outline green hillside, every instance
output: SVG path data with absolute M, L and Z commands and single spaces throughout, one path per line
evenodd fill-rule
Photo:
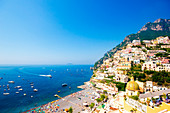
M 157 20 L 153 22 L 154 23 L 149 22 L 141 28 L 141 30 L 137 31 L 139 32 L 135 34 L 131 34 L 125 37 L 125 39 L 118 45 L 106 53 L 104 55 L 101 59 L 97 61 L 94 65 L 95 68 L 99 67 L 103 62 L 103 60 L 107 59 L 112 57 L 117 50 L 121 50 L 123 46 L 125 46 L 129 43 L 133 41 L 134 39 L 147 40 L 151 40 L 157 38 L 155 37 L 164 36 L 170 36 L 170 19 L 157 19 Z

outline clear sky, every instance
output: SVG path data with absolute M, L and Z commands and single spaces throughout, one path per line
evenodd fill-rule
M 104 55 L 107 51 L 111 49 L 118 44 L 128 35 L 132 33 L 136 33 L 144 24 L 148 22 L 152 22 L 159 18 L 163 18 L 170 19 L 170 0 L 0 0 L 0 64 L 65 64 L 69 63 L 78 64 L 93 64 Z

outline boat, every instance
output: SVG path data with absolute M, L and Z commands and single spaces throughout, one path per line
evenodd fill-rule
M 56 94 L 53 96 L 58 97 L 60 96 Z
M 31 88 L 34 88 L 34 86 L 31 86 Z
M 20 77 L 19 75 L 18 77 Z
M 68 88 L 71 89 L 71 87 Z
M 39 90 L 37 89 L 33 89 L 34 92 L 37 92 Z
M 25 96 L 26 96 L 26 93 L 22 94 Z
M 39 75 L 42 76 L 52 78 L 52 76 L 50 75 Z
M 17 90 L 21 91 L 24 89 L 21 88 Z
M 15 86 L 17 87 L 13 87 L 16 88 L 21 88 L 21 86 Z
M 63 87 L 68 85 L 65 83 L 62 84 Z
M 35 84 L 30 84 L 32 86 Z
M 61 92 L 59 91 L 58 91 L 59 93 Z
M 32 94 L 31 97 L 32 98 L 33 98 Z
M 17 95 L 19 92 L 16 92 Z
M 8 83 L 12 83 L 13 85 L 14 81 L 8 81 Z
M 3 95 L 9 95 L 9 93 L 3 93 Z

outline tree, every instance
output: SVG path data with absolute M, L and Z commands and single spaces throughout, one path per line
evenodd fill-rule
M 101 98 L 97 98 L 96 100 L 99 104 L 102 100 Z
M 71 106 L 68 110 L 69 113 L 73 113 L 73 110 Z
M 91 109 L 92 111 L 92 107 L 93 108 L 95 104 L 93 103 L 92 102 L 89 106 Z
M 132 109 L 131 108 L 130 112 L 133 113 L 134 110 Z
M 107 94 L 107 90 L 104 90 L 103 93 L 106 94 Z
M 100 97 L 102 101 L 103 100 L 105 99 L 105 95 L 103 94 L 102 93 Z

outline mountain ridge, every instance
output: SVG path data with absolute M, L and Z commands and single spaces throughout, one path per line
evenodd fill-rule
M 135 34 L 131 34 L 126 36 L 122 42 L 112 49 L 106 53 L 105 53 L 103 57 L 97 61 L 94 65 L 94 68 L 96 68 L 100 66 L 103 62 L 103 60 L 107 59 L 112 57 L 117 50 L 121 50 L 123 46 L 125 46 L 129 43 L 133 41 L 134 39 L 147 40 L 151 40 L 157 38 L 155 37 L 164 36 L 170 36 L 170 19 L 164 19 L 160 18 L 156 20 L 152 23 L 153 22 L 148 22 Z

